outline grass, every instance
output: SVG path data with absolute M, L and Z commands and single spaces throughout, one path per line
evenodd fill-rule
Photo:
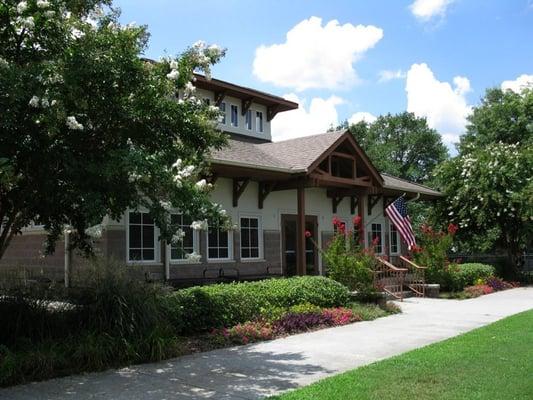
M 531 399 L 533 392 L 533 310 L 513 316 L 463 335 L 335 376 L 318 382 L 309 386 L 271 399 L 286 400 L 318 399 L 323 400 L 344 399 L 394 400 L 411 399 L 424 400 Z

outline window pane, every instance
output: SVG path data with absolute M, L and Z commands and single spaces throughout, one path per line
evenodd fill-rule
M 258 219 L 256 218 L 252 218 L 254 219 L 250 219 L 250 226 L 253 227 L 257 228 L 258 226 Z
M 142 223 L 150 225 L 154 223 L 152 216 L 148 213 L 142 213 Z
M 253 258 L 258 258 L 259 256 L 259 249 L 255 248 L 254 248 L 250 250 L 250 257 Z
M 252 114 L 251 110 L 248 110 L 246 113 L 246 128 L 249 130 L 253 129 L 252 128 Z
M 226 124 L 226 103 L 224 102 L 222 102 L 219 107 L 220 110 L 222 114 L 220 118 L 220 122 L 223 124 Z
M 129 259 L 132 260 L 140 260 L 141 258 L 141 250 L 139 249 L 130 249 L 129 254 Z
M 236 127 L 238 126 L 238 107 L 235 105 L 231 105 L 231 124 Z
M 208 233 L 208 239 L 209 247 L 217 247 L 218 245 L 218 238 L 217 231 L 213 228 L 209 228 Z
M 152 249 L 146 249 L 144 250 L 143 251 L 143 260 L 153 260 L 154 258 L 154 250 Z
M 171 224 L 174 225 L 179 225 L 181 224 L 182 216 L 179 214 L 171 214 Z
M 130 212 L 129 215 L 129 220 L 130 224 L 132 223 L 139 224 L 141 221 L 141 213 L 136 213 Z
M 251 230 L 250 231 L 250 245 L 253 247 L 258 247 L 258 231 L 257 229 L 253 229 Z
M 215 248 L 209 248 L 208 253 L 208 257 L 211 258 L 218 258 L 218 250 Z
M 249 247 L 250 245 L 249 235 L 249 231 L 248 229 L 245 229 L 241 230 L 241 247 Z
M 188 247 L 192 248 L 193 246 L 193 234 L 192 229 L 185 229 L 185 236 L 183 239 L 182 243 L 184 247 Z
M 241 218 L 241 227 L 248 227 L 250 222 L 250 219 L 248 218 Z
M 181 259 L 183 258 L 183 254 L 178 248 L 174 247 L 171 250 L 171 259 L 175 260 L 177 259 Z
M 250 258 L 250 250 L 247 248 L 242 248 L 241 251 L 241 257 L 244 258 Z
M 228 242 L 229 232 L 220 231 L 219 234 L 219 247 L 226 247 L 228 246 Z
M 223 248 L 219 249 L 219 258 L 228 258 L 228 249 L 226 248 Z
M 141 246 L 141 226 L 137 225 L 130 225 L 129 230 L 129 247 L 132 248 L 140 248 Z
M 154 226 L 142 226 L 142 236 L 143 234 L 142 241 L 142 247 L 145 248 L 153 248 L 154 246 Z
M 256 130 L 259 132 L 263 132 L 263 116 L 262 112 L 258 112 L 260 111 L 256 112 Z

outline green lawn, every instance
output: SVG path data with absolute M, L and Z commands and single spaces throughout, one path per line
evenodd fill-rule
M 450 399 L 489 399 L 493 400 L 514 399 L 533 399 L 533 310 L 513 316 L 463 335 L 360 368 L 318 382 L 310 386 L 273 398 L 283 400 L 317 399 L 324 400 L 374 399 L 378 400 L 395 399 L 427 400 Z

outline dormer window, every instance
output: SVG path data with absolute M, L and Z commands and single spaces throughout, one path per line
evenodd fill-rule
M 219 106 L 220 112 L 221 110 L 220 123 L 222 124 L 226 124 L 226 104 L 225 102 L 221 102 Z
M 245 125 L 247 130 L 252 130 L 252 112 L 251 110 L 247 110 L 245 117 Z
M 263 131 L 263 113 L 259 111 L 257 111 L 256 114 L 256 131 L 260 133 L 264 132 Z
M 234 127 L 238 127 L 238 106 L 236 105 L 231 105 L 231 125 Z

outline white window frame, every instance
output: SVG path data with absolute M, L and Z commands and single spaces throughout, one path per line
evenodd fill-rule
M 256 114 L 255 121 L 256 126 L 255 128 L 256 132 L 260 133 L 264 133 L 264 114 L 262 111 L 256 110 Z M 261 117 L 259 119 L 258 113 Z M 260 120 L 260 124 L 259 122 Z
M 381 251 L 375 251 L 377 252 L 375 253 L 380 255 L 384 254 L 385 245 L 383 239 L 384 234 L 383 227 L 384 229 L 383 223 L 379 222 L 372 222 L 369 227 L 370 228 L 368 232 L 368 246 L 372 245 L 374 231 L 372 226 L 375 225 L 379 225 L 380 227 L 380 240 L 378 244 L 378 245 L 381 249 Z
M 245 118 L 245 128 L 250 131 L 254 130 L 253 129 L 252 111 L 253 110 L 249 109 L 246 111 Z
M 209 226 L 205 234 L 206 236 L 206 257 L 208 262 L 215 262 L 226 261 L 224 262 L 234 261 L 233 246 L 233 231 L 225 231 L 228 236 L 228 257 L 224 258 L 211 258 L 209 255 L 209 248 L 210 250 L 209 241 L 209 228 L 212 226 Z M 219 245 L 217 248 L 220 249 Z
M 230 104 L 230 126 L 237 128 L 239 127 L 239 106 L 235 104 Z M 233 111 L 234 107 L 236 110 L 236 118 L 235 123 L 234 125 L 233 116 Z
M 226 102 L 221 102 L 219 106 L 219 109 L 222 115 L 221 114 L 221 119 L 219 122 L 224 125 L 228 124 L 227 123 L 227 115 L 226 106 Z
M 401 252 L 401 248 L 400 237 L 399 232 L 392 222 L 389 221 L 389 249 L 390 255 L 399 255 Z M 393 233 L 395 233 L 396 239 L 396 241 L 397 251 L 393 251 L 392 248 L 393 245 L 392 240 Z M 395 232 L 392 231 L 393 227 L 395 230 Z
M 172 264 L 198 264 L 202 261 L 194 262 L 186 258 L 172 258 L 172 244 L 167 245 L 168 249 L 169 261 Z M 193 238 L 193 252 L 199 254 L 199 232 L 196 230 L 192 230 Z M 171 213 L 171 215 L 184 215 L 181 213 L 176 211 Z
M 239 217 L 239 224 L 241 237 L 240 240 L 239 256 L 242 261 L 256 261 L 264 259 L 264 248 L 262 219 L 260 215 L 248 214 L 240 214 Z M 243 218 L 252 219 L 256 219 L 258 223 L 257 231 L 258 231 L 258 257 L 242 257 L 242 230 L 241 219 Z
M 153 264 L 160 263 L 160 257 L 161 245 L 159 239 L 159 229 L 154 221 L 154 260 L 146 260 L 130 259 L 130 222 L 130 213 L 149 213 L 147 209 L 139 209 L 137 210 L 127 210 L 125 215 L 126 237 L 126 259 L 128 264 Z M 142 214 L 141 216 L 141 222 L 142 220 Z M 141 249 L 142 252 L 142 246 Z

